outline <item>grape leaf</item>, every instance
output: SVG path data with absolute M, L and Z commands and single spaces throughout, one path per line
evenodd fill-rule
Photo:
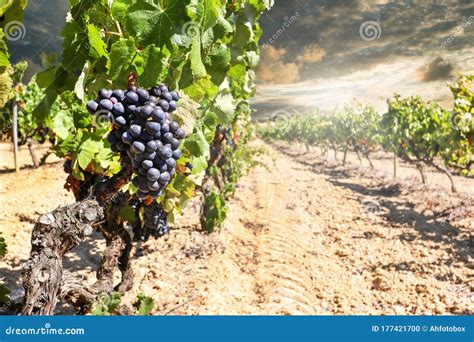
M 220 95 L 216 98 L 214 108 L 216 112 L 218 120 L 218 124 L 225 126 L 229 126 L 233 120 L 236 107 L 233 101 L 233 96 L 229 94 L 225 95 Z
M 130 38 L 131 39 L 121 39 L 113 44 L 111 48 L 110 59 L 107 65 L 108 73 L 110 78 L 118 83 L 118 86 L 122 85 L 123 87 L 126 83 L 126 79 L 127 75 L 130 70 L 131 64 L 138 53 L 135 47 L 134 39 Z
M 87 27 L 88 36 L 90 48 L 90 52 L 95 59 L 99 59 L 103 57 L 108 60 L 109 59 L 109 55 L 107 51 L 107 45 L 102 39 L 100 32 L 96 26 L 92 24 L 88 24 Z
M 134 307 L 138 309 L 138 315 L 149 315 L 153 309 L 154 307 L 154 302 L 153 298 L 146 296 L 142 293 L 137 294 L 137 300 L 134 304 Z
M 172 35 L 179 28 L 187 21 L 187 15 L 185 9 L 187 0 L 164 0 L 160 1 L 146 0 L 139 0 L 134 5 L 130 6 L 127 13 L 126 24 L 127 31 L 132 35 L 136 37 L 139 44 L 145 46 L 151 44 L 156 44 L 156 46 L 161 47 L 169 43 Z
M 202 78 L 206 76 L 207 72 L 205 67 L 202 61 L 201 52 L 201 44 L 200 37 L 197 35 L 194 36 L 190 54 L 191 69 L 193 74 L 196 78 Z

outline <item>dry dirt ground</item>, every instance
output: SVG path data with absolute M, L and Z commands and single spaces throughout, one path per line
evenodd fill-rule
M 374 161 L 377 172 L 364 165 L 358 166 L 354 156 L 349 156 L 349 163 L 344 167 L 334 160 L 324 160 L 315 152 L 307 152 L 301 148 L 255 141 L 268 152 L 261 158 L 262 166 L 257 167 L 240 181 L 235 198 L 230 201 L 228 218 L 221 230 L 208 235 L 198 231 L 198 204 L 193 203 L 168 236 L 143 245 L 143 256 L 132 258 L 136 286 L 124 297 L 124 307 L 129 306 L 140 291 L 155 299 L 155 314 L 473 314 L 474 268 L 472 233 L 474 226 L 474 179 L 460 179 L 460 193 L 453 196 L 443 175 L 431 173 L 429 186 L 420 186 L 415 170 L 405 165 L 400 166 L 398 182 L 392 181 L 389 173 L 391 161 L 381 156 Z M 0 263 L 0 275 L 11 289 L 19 288 L 20 265 L 29 255 L 31 229 L 37 216 L 72 201 L 74 197 L 63 189 L 65 176 L 60 162 L 51 158 L 49 164 L 38 169 L 24 168 L 18 175 L 7 170 L 11 167 L 9 147 L 3 143 L 0 147 L 0 202 L 1 206 L 0 229 L 8 242 L 9 252 Z M 67 256 L 65 266 L 83 275 L 85 281 L 93 283 L 104 243 L 100 236 L 95 235 Z M 22 150 L 21 163 L 29 163 L 27 151 Z

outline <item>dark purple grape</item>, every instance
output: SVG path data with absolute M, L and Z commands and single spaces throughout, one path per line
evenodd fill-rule
M 169 103 L 165 100 L 160 100 L 159 99 L 158 104 L 163 110 L 163 111 L 167 112 L 169 108 Z
M 178 123 L 174 121 L 173 121 L 169 123 L 170 131 L 170 132 L 174 133 L 178 132 L 177 131 L 180 127 Z
M 126 108 L 128 114 L 135 114 L 137 110 L 137 109 L 136 105 L 128 105 Z
M 141 165 L 143 168 L 148 170 L 149 169 L 153 167 L 153 162 L 150 160 L 144 160 Z
M 122 138 L 121 138 L 123 142 L 129 145 L 131 145 L 134 141 L 133 137 L 132 136 L 129 132 L 125 132 L 122 134 Z
M 177 102 L 179 99 L 179 94 L 175 91 L 174 91 L 170 92 L 170 93 L 172 97 L 172 101 L 173 100 Z
M 162 94 L 164 92 L 169 92 L 169 88 L 164 84 L 161 84 L 159 87 L 160 90 Z
M 107 137 L 107 140 L 111 145 L 116 143 L 118 140 L 114 132 L 110 132 Z
M 131 86 L 128 86 L 127 90 L 130 91 L 136 92 L 137 91 L 137 87 L 133 85 L 129 85 Z
M 141 132 L 141 127 L 140 125 L 132 124 L 129 129 L 129 133 L 134 137 L 137 138 L 140 136 Z
M 117 141 L 116 145 L 118 150 L 121 151 L 125 151 L 127 149 L 127 145 L 125 143 L 121 141 Z
M 164 171 L 166 172 L 161 173 L 158 181 L 162 184 L 168 183 L 171 177 L 169 172 L 168 171 Z
M 115 125 L 119 127 L 122 127 L 126 125 L 127 123 L 126 119 L 122 116 L 120 116 L 114 119 L 114 121 Z
M 144 199 L 148 198 L 148 193 L 143 192 L 140 190 L 138 190 L 137 193 L 136 192 L 138 198 L 142 200 L 146 200 Z
M 166 143 L 171 143 L 171 139 L 174 139 L 174 137 L 172 133 L 170 132 L 168 132 L 161 135 L 163 136 L 162 141 L 164 141 Z
M 165 160 L 172 157 L 172 151 L 170 147 L 169 146 L 165 146 L 159 151 L 160 153 L 160 157 L 164 157 L 162 158 L 165 159 Z
M 99 107 L 102 109 L 109 111 L 111 111 L 113 108 L 113 102 L 108 99 L 102 99 L 99 103 Z
M 111 97 L 110 100 L 114 105 L 117 103 L 118 103 L 118 101 L 115 97 Z
M 146 151 L 149 152 L 154 152 L 156 151 L 158 147 L 158 143 L 154 140 L 149 141 L 146 145 Z
M 143 102 L 147 101 L 149 99 L 149 95 L 148 91 L 142 88 L 139 88 L 137 91 L 138 96 L 140 101 Z
M 150 96 L 148 101 L 151 103 L 154 103 L 156 105 L 158 100 L 156 96 L 150 95 L 152 96 Z
M 145 183 L 145 186 L 143 186 L 141 182 L 139 185 L 139 191 L 142 193 L 148 194 L 150 190 L 148 188 Z
M 140 163 L 144 161 L 145 159 L 145 158 L 144 154 L 137 154 L 134 156 L 134 160 Z
M 163 123 L 165 119 L 165 114 L 162 109 L 158 107 L 159 108 L 154 109 L 152 113 L 151 114 L 152 119 L 156 122 L 161 123 Z
M 163 147 L 164 146 L 161 140 L 155 140 L 155 141 L 157 144 L 157 150 L 161 150 Z
M 157 181 L 160 177 L 160 173 L 156 168 L 152 168 L 148 170 L 147 175 L 147 179 L 150 181 Z
M 90 114 L 95 114 L 95 113 L 98 109 L 99 106 L 97 102 L 92 100 L 88 102 L 86 106 L 87 109 Z
M 181 157 L 182 153 L 183 152 L 179 149 L 175 149 L 172 154 L 172 157 L 177 160 Z
M 118 101 L 122 101 L 124 99 L 125 95 L 123 91 L 121 90 L 114 90 L 111 95 L 111 97 L 113 97 L 117 99 Z
M 111 143 L 110 148 L 113 152 L 117 152 L 119 151 L 116 145 L 117 144 L 112 144 Z
M 159 97 L 162 99 L 167 101 L 168 102 L 172 100 L 172 95 L 168 92 L 162 92 L 161 96 Z
M 140 135 L 140 139 L 146 143 L 154 139 L 154 136 L 145 131 L 142 131 Z
M 171 169 L 175 167 L 176 165 L 176 160 L 173 158 L 168 158 L 170 159 L 166 159 L 166 161 L 165 161 L 169 168 L 171 168 Z
M 111 96 L 112 92 L 106 89 L 100 89 L 98 93 L 99 98 L 102 99 L 109 99 Z
M 170 144 L 173 151 L 179 148 L 179 147 L 181 143 L 179 140 L 173 137 L 170 139 L 169 140 Z
M 132 151 L 137 154 L 141 154 L 144 153 L 145 149 L 145 145 L 142 143 L 138 141 L 134 141 L 132 145 Z
M 179 128 L 176 132 L 175 134 L 176 138 L 180 139 L 180 140 L 185 138 L 186 136 L 186 135 L 185 131 L 181 128 Z
M 155 108 L 157 107 L 156 103 L 149 101 L 148 101 L 143 105 L 147 106 L 151 106 L 149 107 Z
M 160 97 L 161 93 L 161 91 L 159 87 L 156 86 L 152 88 L 149 93 L 153 96 L 158 97 Z
M 148 171 L 148 169 L 143 168 L 145 167 L 139 166 L 138 169 L 138 174 L 144 176 L 146 176 Z
M 153 107 L 146 105 L 147 106 L 143 106 L 140 110 L 140 115 L 141 117 L 146 119 L 150 116 L 153 111 Z
M 152 153 L 145 152 L 144 157 L 145 155 L 145 159 L 149 160 L 153 160 L 155 159 L 157 154 L 155 153 L 157 152 L 150 152 Z
M 160 188 L 160 184 L 156 181 L 148 181 L 148 189 L 151 191 L 158 191 Z
M 133 160 L 131 156 L 131 161 L 134 173 L 135 172 L 137 172 L 139 167 L 141 166 L 141 163 L 137 162 L 134 158 Z
M 155 122 L 150 121 L 146 123 L 145 128 L 147 132 L 153 135 L 160 131 L 161 130 L 161 126 L 160 124 Z
M 169 107 L 168 111 L 171 112 L 172 112 L 176 111 L 178 107 L 176 102 L 174 100 L 170 100 L 172 101 L 169 101 Z
M 158 170 L 161 172 L 167 171 L 168 169 L 168 165 L 164 160 L 163 162 L 160 158 L 160 162 L 157 166 Z
M 130 104 L 135 104 L 139 101 L 139 97 L 137 93 L 133 91 L 128 91 L 125 95 L 125 101 Z
M 144 126 L 146 124 L 147 120 L 141 117 L 137 117 L 133 120 L 132 124 L 141 125 L 139 126 Z
M 170 128 L 168 123 L 165 122 L 165 123 L 161 125 L 161 133 L 164 134 L 168 132 L 169 132 Z
M 118 102 L 119 103 L 115 103 L 112 110 L 113 114 L 117 116 L 123 116 L 125 112 L 125 111 L 124 107 L 122 103 Z

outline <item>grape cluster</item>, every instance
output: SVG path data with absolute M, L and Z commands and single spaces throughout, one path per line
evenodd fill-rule
M 150 237 L 159 238 L 169 233 L 167 214 L 159 203 L 155 201 L 148 205 L 143 205 L 142 201 L 131 201 L 135 214 L 135 219 L 132 223 L 133 236 L 136 241 L 147 241 Z
M 112 91 L 104 89 L 99 91 L 97 100 L 88 102 L 87 108 L 90 113 L 100 117 L 106 117 L 113 125 L 113 129 L 109 134 L 107 138 L 112 150 L 126 153 L 130 159 L 135 175 L 131 182 L 137 189 L 137 196 L 142 199 L 159 197 L 176 171 L 176 162 L 181 156 L 180 145 L 186 134 L 179 124 L 171 119 L 171 113 L 177 109 L 179 97 L 178 93 L 170 90 L 163 84 L 147 90 L 141 88 L 131 87 L 125 92 L 121 90 Z

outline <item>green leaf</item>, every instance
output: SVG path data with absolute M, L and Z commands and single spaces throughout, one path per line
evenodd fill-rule
M 127 12 L 126 27 L 127 31 L 133 36 L 137 37 L 138 44 L 144 46 L 154 44 L 159 47 L 169 44 L 173 33 L 179 33 L 176 30 L 181 27 L 184 23 L 188 21 L 185 9 L 187 0 L 163 0 L 159 1 L 147 0 L 142 0 L 129 7 Z
M 101 141 L 96 141 L 91 139 L 87 139 L 80 147 L 79 153 L 78 153 L 77 157 L 79 165 L 82 169 L 86 169 L 87 167 L 92 161 L 95 157 L 95 154 L 99 152 L 103 146 L 103 142 Z
M 121 39 L 113 44 L 111 48 L 110 59 L 107 65 L 108 73 L 110 78 L 118 83 L 118 85 L 126 86 L 126 80 L 128 72 L 131 70 L 131 66 L 134 59 L 138 54 L 135 45 L 134 41 L 131 37 L 130 39 Z
M 109 295 L 104 295 L 100 296 L 97 302 L 93 304 L 92 311 L 92 315 L 101 316 L 107 316 L 114 312 L 118 307 L 120 303 L 121 299 L 121 294 L 117 292 L 114 292 Z
M 147 46 L 145 50 L 140 53 L 143 61 L 143 65 L 140 70 L 138 79 L 141 86 L 147 88 L 151 87 L 157 84 L 165 78 L 167 71 L 166 67 L 168 66 L 170 54 L 169 50 L 165 46 L 162 50 L 153 44 L 148 46 Z
M 73 127 L 73 117 L 68 114 L 70 113 L 66 110 L 61 110 L 53 117 L 51 128 L 55 134 L 59 136 L 62 140 L 67 138 L 69 134 L 69 130 Z
M 150 314 L 154 307 L 154 302 L 153 298 L 146 296 L 142 293 L 137 294 L 137 300 L 134 304 L 134 306 L 138 311 L 138 315 L 150 315 Z
M 206 76 L 207 74 L 206 69 L 202 61 L 201 54 L 201 45 L 200 38 L 197 34 L 193 39 L 190 55 L 191 68 L 192 72 L 196 79 L 197 78 L 202 78 Z
M 103 57 L 108 60 L 109 59 L 109 55 L 107 51 L 107 45 L 102 39 L 101 34 L 99 30 L 96 26 L 92 24 L 88 24 L 87 27 L 88 36 L 90 48 L 90 52 L 95 59 L 99 59 Z
M 209 155 L 209 148 L 210 146 L 207 140 L 202 131 L 199 131 L 194 133 L 187 138 L 185 142 L 185 146 L 187 150 L 191 152 L 193 155 L 198 157 L 201 156 L 208 157 Z
M 63 49 L 63 67 L 67 70 L 73 72 L 78 70 L 82 70 L 83 66 L 85 63 L 89 54 L 89 49 L 90 47 L 88 42 L 89 40 L 88 36 L 81 27 L 77 21 L 73 21 L 65 24 L 62 34 L 64 38 Z
M 219 95 L 216 99 L 214 109 L 217 113 L 218 123 L 224 126 L 228 126 L 232 123 L 234 116 L 236 108 L 234 101 L 233 96 L 229 94 L 225 95 Z
M 74 90 L 77 97 L 82 101 L 86 100 L 85 99 L 84 95 L 84 85 L 87 72 L 89 68 L 89 65 L 87 61 L 84 65 L 83 69 L 75 85 Z

